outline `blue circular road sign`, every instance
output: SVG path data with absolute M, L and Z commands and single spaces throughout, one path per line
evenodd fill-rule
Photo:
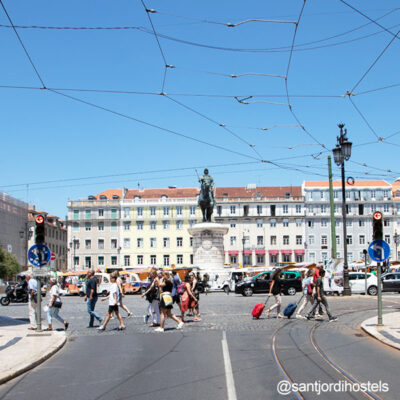
M 31 246 L 31 247 L 28 252 L 28 261 L 33 265 L 37 267 L 42 267 L 48 264 L 49 260 L 50 262 L 51 253 L 50 249 L 46 246 L 42 244 L 38 244 Z
M 369 255 L 371 259 L 377 262 L 382 262 L 389 258 L 390 254 L 390 247 L 388 243 L 386 241 L 382 240 L 375 240 L 369 245 L 368 250 Z

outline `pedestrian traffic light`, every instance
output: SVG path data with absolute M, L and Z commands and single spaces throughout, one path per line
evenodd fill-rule
M 35 221 L 36 226 L 35 229 L 35 243 L 38 244 L 44 244 L 45 242 L 45 218 L 44 216 L 40 214 L 36 216 Z
M 383 228 L 382 213 L 378 211 L 373 214 L 373 240 L 383 240 Z

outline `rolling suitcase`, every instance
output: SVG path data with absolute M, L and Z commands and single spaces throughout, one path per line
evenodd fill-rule
M 290 303 L 288 304 L 284 310 L 283 314 L 290 319 L 293 314 L 295 311 L 297 307 L 297 306 L 303 298 L 305 296 L 303 295 L 299 300 L 298 302 Z
M 263 311 L 269 299 L 269 295 L 264 303 L 259 303 L 255 305 L 253 309 L 251 315 L 252 313 L 253 319 L 259 319 L 262 314 Z

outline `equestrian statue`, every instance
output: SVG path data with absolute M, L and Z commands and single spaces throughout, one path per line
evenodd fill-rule
M 202 177 L 199 177 L 199 181 L 201 184 L 200 194 L 198 200 L 198 204 L 202 211 L 203 218 L 203 222 L 211 222 L 211 218 L 215 202 L 213 187 L 214 182 L 212 177 L 208 173 L 208 169 L 206 168 Z

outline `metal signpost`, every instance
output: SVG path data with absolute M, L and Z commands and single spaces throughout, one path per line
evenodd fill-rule
M 367 292 L 368 288 L 367 279 L 367 256 L 368 252 L 365 248 L 363 251 L 364 257 L 365 277 L 365 295 L 366 297 L 368 293 Z
M 36 278 L 37 277 L 47 276 L 48 270 L 47 265 L 50 260 L 51 256 L 51 252 L 49 248 L 42 244 L 35 244 L 29 249 L 28 254 L 28 260 L 32 265 L 33 276 Z M 37 319 L 38 317 L 37 326 L 37 331 L 41 332 L 41 282 L 38 278 L 37 293 Z
M 381 262 L 382 262 L 389 258 L 390 254 L 390 247 L 388 243 L 383 240 L 375 240 L 368 246 L 368 252 L 371 259 L 377 262 L 378 299 L 378 326 L 383 326 L 382 317 L 382 308 L 381 275 Z

